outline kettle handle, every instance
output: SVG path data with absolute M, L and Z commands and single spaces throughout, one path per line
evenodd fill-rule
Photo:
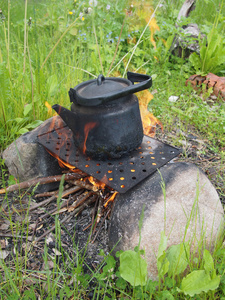
M 69 92 L 70 100 L 72 102 L 85 106 L 95 106 L 103 104 L 109 101 L 113 100 L 132 94 L 143 90 L 151 87 L 152 85 L 152 80 L 151 76 L 145 74 L 141 74 L 132 72 L 127 72 L 127 76 L 128 80 L 132 82 L 132 85 L 129 86 L 117 91 L 114 93 L 108 93 L 99 97 L 86 98 L 81 96 L 80 94 L 76 93 L 76 90 L 71 88 Z M 99 81 L 98 86 L 100 82 L 101 81 L 105 80 L 104 76 L 100 74 L 101 78 L 97 80 Z M 134 82 L 139 82 L 135 85 Z

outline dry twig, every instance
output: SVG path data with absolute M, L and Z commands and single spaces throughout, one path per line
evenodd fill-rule
M 60 223 L 61 224 L 62 224 L 70 220 L 73 216 L 77 214 L 81 211 L 88 205 L 90 204 L 94 201 L 95 201 L 97 196 L 95 194 L 95 197 L 92 197 L 87 200 L 88 201 L 84 203 L 79 207 L 75 209 L 74 210 L 70 215 L 68 215 L 61 220 Z M 34 241 L 35 244 L 41 240 L 47 235 L 54 230 L 55 230 L 56 226 L 57 225 L 54 225 L 42 235 Z
M 51 176 L 39 178 L 37 178 L 24 182 L 22 182 L 18 184 L 12 185 L 8 187 L 0 189 L 0 194 L 3 194 L 7 192 L 10 192 L 22 189 L 25 189 L 38 184 L 45 184 L 55 182 L 60 182 L 63 175 L 54 175 L 56 176 Z M 74 173 L 69 173 L 65 175 L 65 181 L 77 179 L 81 178 L 82 176 L 78 174 Z
M 30 207 L 29 211 L 32 211 L 40 207 L 44 206 L 48 204 L 56 199 L 58 195 L 58 190 L 54 195 L 47 199 L 31 207 Z M 65 197 L 78 191 L 82 188 L 78 186 L 76 186 L 69 189 L 68 189 L 62 193 L 62 197 Z

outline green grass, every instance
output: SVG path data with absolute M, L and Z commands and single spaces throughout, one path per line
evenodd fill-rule
M 52 113 L 46 105 L 46 101 L 50 106 L 56 103 L 69 108 L 68 89 L 103 72 L 105 76 L 111 68 L 110 76 L 123 76 L 127 70 L 145 72 L 153 76 L 153 86 L 151 91 L 157 90 L 148 107 L 163 124 L 166 132 L 172 131 L 175 125 L 180 131 L 188 132 L 191 127 L 202 138 L 211 152 L 220 158 L 222 172 L 217 174 L 218 188 L 220 195 L 224 197 L 225 127 L 225 101 L 219 98 L 215 101 L 209 100 L 207 90 L 200 95 L 189 86 L 185 86 L 186 79 L 196 72 L 188 59 L 172 57 L 169 52 L 169 46 L 177 30 L 174 25 L 178 13 L 183 1 L 162 1 L 163 6 L 157 11 L 156 18 L 161 31 L 155 33 L 156 49 L 150 41 L 150 31 L 144 19 L 144 13 L 138 14 L 138 7 L 131 8 L 126 1 L 114 1 L 110 3 L 100 0 L 91 13 L 87 13 L 88 1 L 57 0 L 41 1 L 8 0 L 1 3 L 0 26 L 0 149 L 4 150 L 19 135 L 34 128 L 42 121 L 50 117 Z M 199 299 L 225 299 L 225 248 L 220 245 L 214 250 L 213 257 L 216 273 L 220 275 L 220 287 L 215 291 L 210 291 L 193 297 L 185 296 L 177 291 L 182 281 L 182 273 L 174 280 L 165 275 L 161 283 L 148 280 L 145 286 L 132 287 L 121 275 L 112 256 L 105 256 L 105 267 L 101 266 L 96 273 L 84 271 L 85 260 L 83 255 L 77 255 L 75 265 L 60 243 L 60 224 L 56 218 L 57 229 L 55 234 L 56 241 L 62 254 L 63 264 L 59 265 L 56 259 L 49 257 L 45 246 L 44 258 L 47 266 L 50 259 L 53 263 L 53 270 L 32 271 L 27 268 L 27 258 L 30 252 L 21 255 L 19 247 L 13 260 L 6 262 L 0 259 L 0 294 L 2 299 L 33 299 L 36 292 L 43 299 L 53 299 L 57 296 L 68 298 L 72 295 L 76 298 L 87 297 L 90 291 L 92 297 L 108 299 L 108 294 L 125 299 Z M 190 20 L 199 22 L 200 27 L 206 35 L 212 28 L 219 11 L 218 1 L 203 1 L 206 8 L 200 18 L 201 8 L 198 3 L 196 10 L 190 15 Z M 9 215 L 11 229 L 28 236 L 28 224 L 25 220 L 14 223 Z M 219 12 L 218 33 L 223 37 L 225 28 L 224 23 L 225 15 L 224 8 Z M 180 136 L 175 136 L 171 142 L 176 146 L 182 146 Z M 204 264 L 202 260 L 196 265 L 192 261 L 192 269 L 202 269 Z M 180 97 L 176 102 L 171 102 L 167 99 L 172 95 Z M 14 242 L 20 246 L 24 241 L 19 239 Z M 142 37 L 137 48 L 133 48 L 140 37 Z M 2 203 L 10 203 L 7 195 Z M 107 4 L 111 4 L 110 11 L 106 11 Z M 3 175 L 1 185 L 6 185 Z M 89 292 L 91 282 L 95 282 Z M 120 37 L 120 42 L 117 49 L 117 42 Z M 162 39 L 167 40 L 166 47 Z M 123 31 L 120 30 L 124 22 Z

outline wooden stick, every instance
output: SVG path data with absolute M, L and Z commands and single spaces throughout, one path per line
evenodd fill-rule
M 91 190 L 95 192 L 99 191 L 98 190 L 98 187 L 91 184 L 89 184 L 84 181 L 75 180 L 74 182 L 73 180 L 73 184 L 77 185 L 78 186 L 82 187 L 86 189 Z
M 110 212 L 110 210 L 108 210 L 101 222 L 99 228 L 94 237 L 92 241 L 90 242 L 93 244 L 97 237 L 100 232 L 102 226 L 105 220 L 109 214 Z
M 103 198 L 101 197 L 100 196 L 98 206 L 96 219 L 93 229 L 92 235 L 93 235 L 96 229 L 97 225 L 98 224 L 100 220 L 102 215 L 103 205 Z
M 82 196 L 84 197 L 80 197 L 69 207 L 74 209 L 76 208 L 80 206 L 80 205 L 84 203 L 84 200 L 85 202 L 87 198 L 88 199 L 92 194 L 93 196 L 93 191 L 89 191 L 88 193 L 84 195 L 83 193 Z
M 46 192 L 38 194 L 35 195 L 35 198 L 44 197 L 49 197 L 55 194 L 55 191 L 49 191 L 51 192 Z
M 3 234 L 5 233 L 0 233 L 0 237 L 2 238 L 2 237 L 17 238 L 27 239 L 28 241 L 32 241 L 32 237 L 28 236 L 24 235 L 26 236 L 16 235 L 15 235 L 7 233 Z
M 18 184 L 12 185 L 8 187 L 0 189 L 0 194 L 5 194 L 3 193 L 15 191 L 21 189 L 30 188 L 28 187 L 34 186 L 38 184 L 45 184 L 55 182 L 59 182 L 61 179 L 63 175 L 54 175 L 56 176 L 51 176 L 39 178 L 37 178 L 24 182 L 22 182 Z M 74 173 L 68 173 L 70 174 L 65 174 L 65 181 L 76 179 L 78 179 L 82 177 L 81 175 Z
M 41 219 L 44 219 L 48 216 L 52 216 L 53 218 L 52 214 L 63 208 L 68 205 L 69 200 L 66 200 L 59 208 L 55 208 L 49 212 L 48 212 L 42 216 L 41 215 Z M 78 196 L 78 198 L 76 202 L 75 203 L 80 201 L 80 204 L 82 204 L 81 201 L 83 202 L 84 201 L 93 194 L 93 192 L 89 192 L 89 195 L 86 197 L 81 197 L 84 196 L 84 193 Z M 74 209 L 80 205 L 74 206 L 74 204 L 72 205 L 68 206 L 70 207 L 74 207 Z M 39 226 L 45 222 L 44 220 L 42 222 L 38 223 Z M 82 189 L 81 186 L 80 189 Z
M 58 195 L 58 192 L 56 192 L 56 194 L 45 200 L 31 207 L 30 206 L 29 212 L 34 210 L 38 208 L 46 205 L 56 199 Z M 62 193 L 62 197 L 65 197 L 80 190 L 82 188 L 78 186 L 75 186 L 70 189 L 66 190 Z
M 62 219 L 62 221 L 60 221 L 60 224 L 62 224 L 71 219 L 75 214 L 79 213 L 79 211 L 83 210 L 87 205 L 91 203 L 94 199 L 90 198 L 91 199 L 88 199 L 87 203 L 85 203 L 79 207 L 75 209 L 72 213 Z M 35 244 L 41 240 L 47 235 L 54 230 L 55 230 L 56 225 L 54 225 L 42 235 L 33 242 Z

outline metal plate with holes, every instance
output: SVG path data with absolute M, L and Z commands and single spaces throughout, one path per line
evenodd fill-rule
M 62 160 L 67 163 L 76 167 L 106 184 L 120 193 L 124 193 L 133 187 L 148 176 L 155 172 L 159 168 L 164 165 L 179 154 L 181 151 L 176 148 L 149 137 L 145 135 L 141 145 L 128 156 L 117 159 L 102 161 L 93 160 L 85 156 L 77 150 L 74 144 L 73 137 L 71 130 L 66 126 L 38 136 L 39 143 Z

